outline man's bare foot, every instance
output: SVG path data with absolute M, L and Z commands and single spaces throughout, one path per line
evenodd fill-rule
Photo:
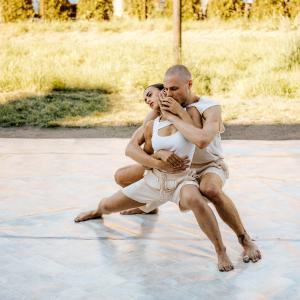
M 228 256 L 226 252 L 223 252 L 218 254 L 218 265 L 219 271 L 223 272 L 227 272 L 233 270 L 234 268 L 234 267 Z
M 94 210 L 90 211 L 89 211 L 81 213 L 74 219 L 75 222 L 79 222 L 86 221 L 92 219 L 102 218 L 102 215 L 96 211 Z
M 131 209 L 125 210 L 119 213 L 123 215 L 128 215 L 143 214 L 156 214 L 158 213 L 158 209 L 157 208 L 147 213 L 146 213 L 139 208 L 135 208 Z
M 258 261 L 262 258 L 261 253 L 257 246 L 256 245 L 251 239 L 248 234 L 243 234 L 238 237 L 240 243 L 244 249 L 243 256 L 243 260 L 246 264 L 247 263 L 251 261 L 254 262 L 254 263 Z

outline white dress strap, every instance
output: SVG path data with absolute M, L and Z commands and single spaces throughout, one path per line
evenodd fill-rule
M 158 118 L 157 127 L 158 130 L 165 127 L 172 125 L 172 122 L 171 122 L 167 120 L 159 121 L 159 120 Z

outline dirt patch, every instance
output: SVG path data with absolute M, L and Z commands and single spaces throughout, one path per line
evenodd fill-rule
M 61 138 L 129 138 L 136 129 L 136 126 L 125 127 L 119 126 L 117 127 L 107 127 L 85 128 L 47 128 L 47 129 L 32 127 L 23 127 L 17 128 L 13 127 L 7 128 L 0 128 L 0 138 L 54 138 L 52 139 Z M 222 139 L 251 140 L 300 140 L 300 124 L 295 124 L 291 125 L 226 125 L 226 131 L 222 135 Z

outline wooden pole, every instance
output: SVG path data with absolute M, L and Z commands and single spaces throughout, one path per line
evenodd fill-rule
M 173 0 L 173 21 L 174 41 L 174 48 L 173 46 L 174 52 L 174 56 L 175 64 L 181 64 L 182 61 L 181 56 L 182 41 L 181 34 L 182 36 L 181 23 L 181 0 Z

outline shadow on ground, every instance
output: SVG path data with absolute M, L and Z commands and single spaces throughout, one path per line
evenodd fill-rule
M 7 103 L 0 105 L 0 127 L 7 127 L 13 126 L 17 127 L 24 126 L 53 127 L 59 126 L 58 121 L 68 117 L 80 117 L 90 115 L 91 113 L 102 112 L 106 112 L 108 109 L 108 97 L 109 91 L 104 89 L 69 89 L 65 90 L 54 90 L 45 95 L 31 96 L 21 99 L 10 101 Z

